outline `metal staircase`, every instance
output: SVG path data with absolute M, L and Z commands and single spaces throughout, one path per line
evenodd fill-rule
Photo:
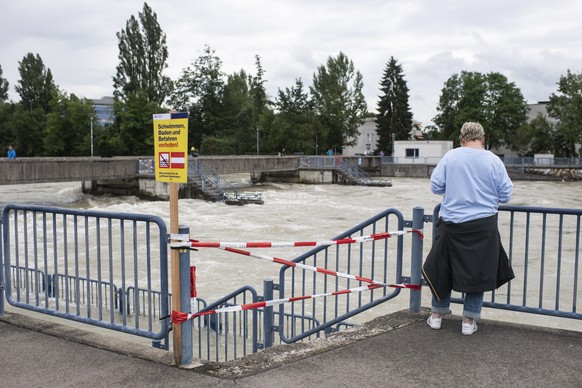
M 223 202 L 229 205 L 260 204 L 264 203 L 260 193 L 241 193 L 229 182 L 221 176 L 210 166 L 206 163 L 198 159 L 188 161 L 188 177 L 189 183 L 200 189 L 205 199 L 217 202 Z
M 343 178 L 346 184 L 358 185 L 365 186 L 392 186 L 391 180 L 381 179 L 375 179 L 369 174 L 352 163 L 342 158 L 340 163 L 335 165 L 335 169 Z

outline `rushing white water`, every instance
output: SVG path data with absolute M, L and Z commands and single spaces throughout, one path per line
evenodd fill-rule
M 208 241 L 317 241 L 329 239 L 388 208 L 400 209 L 406 219 L 411 219 L 413 207 L 421 206 L 429 215 L 442 198 L 431 193 L 428 179 L 410 178 L 392 178 L 393 187 L 369 187 L 336 185 L 272 184 L 250 186 L 248 174 L 227 176 L 227 179 L 244 190 L 261 192 L 265 205 L 231 206 L 199 200 L 179 200 L 179 224 L 189 226 L 191 238 Z M 0 186 L 0 204 L 12 202 L 122 212 L 154 214 L 160 216 L 169 225 L 169 203 L 165 201 L 144 201 L 134 197 L 90 196 L 81 194 L 80 183 L 35 184 L 14 186 Z M 192 253 L 192 264 L 197 266 L 199 294 L 211 301 L 247 283 L 261 291 L 263 278 L 277 279 L 279 266 L 221 251 L 207 249 Z M 579 208 L 582 195 L 582 182 L 515 181 L 513 197 L 510 204 L 548 207 Z M 482 317 L 578 330 L 582 329 L 579 321 L 519 314 L 498 310 L 485 310 Z M 288 249 L 270 250 L 264 254 L 292 259 L 307 249 Z M 392 311 L 404 309 L 409 305 L 407 293 L 390 302 Z M 423 306 L 430 306 L 430 294 L 427 289 L 423 294 Z M 453 312 L 460 314 L 461 307 L 453 304 Z

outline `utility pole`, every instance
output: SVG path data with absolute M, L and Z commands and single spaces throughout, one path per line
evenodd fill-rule
M 93 117 L 91 117 L 90 125 L 91 147 L 91 157 L 95 156 L 94 155 L 93 137 Z
M 259 154 L 259 129 L 257 125 L 256 132 L 256 143 L 257 143 L 256 147 L 257 151 L 257 157 Z

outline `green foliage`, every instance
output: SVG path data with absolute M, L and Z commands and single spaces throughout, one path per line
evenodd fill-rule
M 3 71 L 1 65 L 0 66 L 0 103 L 8 100 L 8 95 L 9 85 L 8 81 L 4 78 L 3 77 Z
M 512 141 L 512 149 L 517 150 L 521 156 L 533 156 L 536 154 L 554 153 L 556 146 L 555 142 L 558 140 L 555 136 L 555 130 L 552 124 L 540 113 L 528 123 L 521 126 L 516 133 Z
M 266 117 L 272 114 L 269 108 L 270 102 L 267 97 L 265 86 L 266 81 L 264 78 L 265 72 L 260 61 L 260 57 L 256 54 L 255 59 L 256 75 L 248 77 L 248 85 L 251 102 L 251 109 L 248 113 L 249 117 L 249 123 L 251 130 L 254 128 L 256 132 L 256 137 L 259 138 L 261 130 L 265 132 L 266 128 L 262 127 L 267 120 Z M 256 142 L 254 149 L 257 154 L 261 153 L 259 142 Z M 243 113 L 247 108 L 245 104 L 241 113 Z M 247 148 L 244 152 L 251 151 Z
M 362 92 L 363 84 L 363 78 L 360 72 L 355 70 L 353 62 L 341 51 L 336 58 L 329 57 L 325 66 L 319 66 L 313 77 L 313 85 L 310 90 L 313 97 L 314 109 L 321 125 L 321 133 L 317 134 L 324 149 L 332 147 L 340 150 L 345 146 L 354 145 L 358 132 L 358 128 L 362 122 L 367 110 L 365 99 Z
M 231 155 L 237 153 L 237 148 L 236 144 L 232 139 L 226 138 L 210 137 L 206 137 L 202 142 L 200 149 L 200 153 L 203 155 Z
M 64 93 L 58 95 L 52 102 L 51 112 L 47 116 L 47 126 L 43 142 L 46 156 L 90 156 L 90 132 L 91 120 L 94 116 L 94 113 L 91 101 L 81 100 L 74 95 L 68 96 Z
M 235 153 L 239 154 L 252 152 L 256 147 L 256 127 L 253 127 L 253 107 L 248 85 L 246 72 L 242 71 L 228 76 L 227 84 L 225 86 L 223 100 L 224 105 L 222 121 L 223 125 L 224 136 L 232 139 L 236 145 Z
M 493 72 L 485 75 L 477 72 L 469 72 L 463 71 L 460 75 L 455 74 L 446 81 L 441 93 L 437 110 L 439 112 L 435 118 L 435 122 L 441 130 L 442 138 L 453 141 L 458 145 L 458 136 L 463 123 L 469 121 L 480 122 L 484 127 L 486 134 L 486 148 L 495 148 L 512 145 L 512 138 L 520 127 L 527 121 L 527 104 L 518 88 L 507 80 L 502 74 Z
M 12 144 L 14 140 L 13 128 L 10 121 L 16 107 L 16 104 L 0 102 L 0 147 L 4 147 L 9 144 Z
M 302 152 L 306 154 L 316 154 L 316 136 L 318 128 L 318 121 L 313 110 L 313 103 L 304 87 L 303 83 L 299 78 L 293 87 L 278 91 L 278 97 L 275 102 L 275 107 L 278 113 L 274 118 L 271 125 L 271 130 L 266 140 L 271 152 L 283 152 L 287 153 Z
M 15 87 L 16 92 L 20 95 L 22 106 L 31 112 L 37 108 L 41 109 L 47 114 L 50 109 L 50 102 L 57 92 L 57 88 L 54 82 L 50 69 L 46 68 L 40 56 L 37 54 L 28 53 L 19 64 L 19 73 L 21 78 Z
M 427 140 L 443 140 L 442 138 L 442 134 L 437 126 L 433 124 L 432 124 L 425 126 L 423 129 L 423 138 Z
M 165 111 L 155 102 L 149 100 L 144 90 L 136 94 L 131 94 L 126 97 L 126 103 L 116 102 L 114 107 L 115 109 L 116 124 L 112 140 L 105 145 L 107 149 L 111 149 L 118 155 L 154 155 L 154 148 L 153 115 Z
M 11 141 L 19 157 L 28 157 L 43 155 L 43 136 L 45 131 L 47 118 L 46 113 L 41 107 L 36 107 L 31 110 L 25 107 L 21 104 L 17 104 L 12 114 L 8 124 L 12 128 L 13 138 Z
M 221 71 L 222 61 L 209 46 L 205 46 L 204 52 L 193 62 L 191 66 L 183 70 L 170 99 L 170 106 L 179 111 L 189 111 L 189 140 L 191 145 L 200 146 L 204 137 L 217 135 L 220 131 L 221 117 L 223 113 L 223 99 L 225 74 Z
M 378 140 L 376 147 L 376 151 L 385 150 L 388 154 L 392 154 L 392 140 L 389 136 L 390 133 L 395 139 L 402 140 L 407 140 L 412 127 L 412 115 L 409 104 L 409 90 L 406 82 L 404 78 L 402 67 L 394 57 L 390 57 L 389 61 L 386 66 L 380 85 L 380 89 L 382 93 L 379 98 L 376 117 Z
M 582 139 L 582 73 L 575 74 L 568 70 L 565 76 L 561 76 L 558 85 L 558 94 L 552 93 L 547 108 L 550 116 L 559 120 L 556 128 L 560 138 L 564 139 L 564 144 L 560 149 L 556 150 L 556 156 L 567 157 L 573 157 L 579 155 L 575 148 L 576 144 L 580 144 Z
M 114 95 L 117 99 L 124 100 L 133 94 L 145 92 L 147 101 L 162 105 L 172 88 L 172 83 L 169 77 L 164 76 L 163 72 L 167 66 L 168 53 L 165 34 L 158 23 L 156 13 L 144 2 L 143 11 L 138 14 L 139 21 L 132 15 L 126 24 L 126 28 L 117 33 L 119 52 L 118 57 L 119 61 L 116 74 L 113 78 L 115 91 Z

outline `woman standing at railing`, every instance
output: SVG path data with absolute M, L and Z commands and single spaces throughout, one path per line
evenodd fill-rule
M 465 294 L 462 327 L 462 334 L 471 336 L 477 329 L 476 319 L 480 318 L 483 301 L 484 291 L 494 290 L 514 277 L 500 239 L 497 223 L 498 203 L 507 203 L 511 198 L 513 185 L 500 158 L 484 148 L 484 129 L 479 123 L 466 122 L 462 127 L 460 138 L 461 146 L 446 153 L 434 170 L 431 176 L 431 192 L 444 196 L 440 211 L 440 217 L 436 224 L 437 230 L 434 243 L 423 267 L 423 274 L 433 293 L 431 315 L 426 322 L 433 329 L 441 329 L 442 315 L 450 312 L 451 289 Z

